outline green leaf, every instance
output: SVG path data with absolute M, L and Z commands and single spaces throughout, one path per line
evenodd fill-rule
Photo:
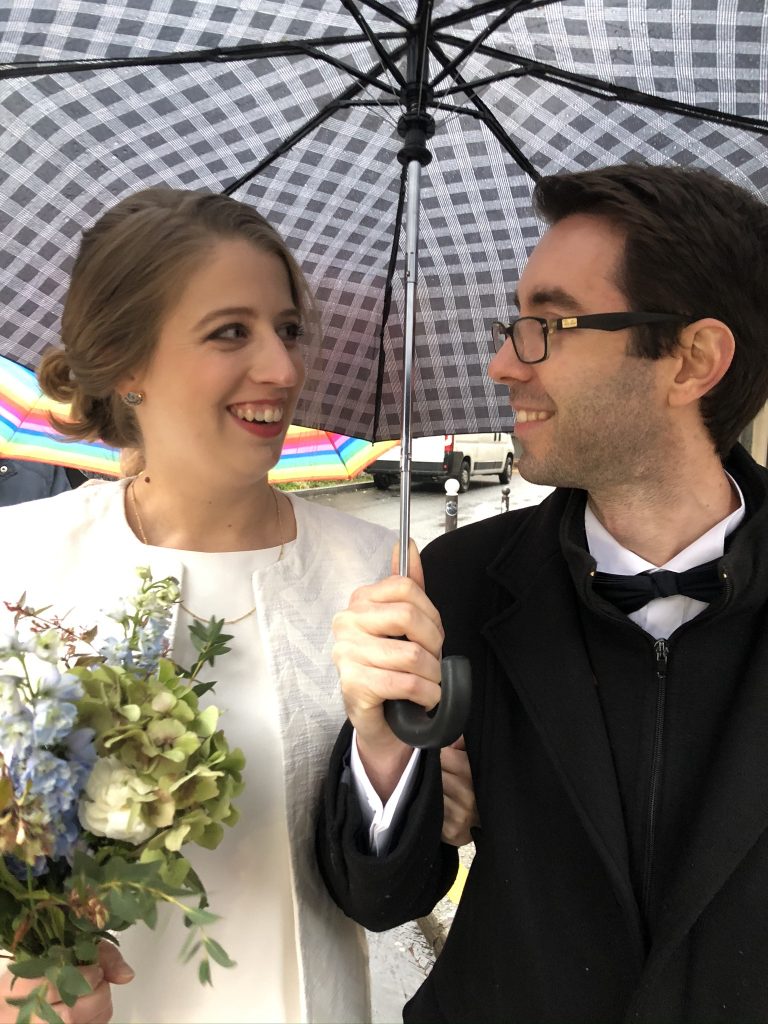
M 212 938 L 206 938 L 204 942 L 205 948 L 213 960 L 222 967 L 233 967 L 237 965 L 228 955 L 221 945 Z
M 203 984 L 212 985 L 210 966 L 210 962 L 206 959 L 201 961 L 198 967 L 198 975 L 200 983 Z
M 212 691 L 216 685 L 215 681 L 195 684 L 192 688 L 194 692 L 198 697 L 202 696 L 206 693 Z
M 8 998 L 7 1002 L 19 1009 L 16 1024 L 30 1024 L 33 1013 L 50 1024 L 63 1024 L 62 1020 L 49 1004 L 46 997 L 49 983 L 45 982 L 28 993 L 26 997 L 16 998 Z
M 56 1012 L 47 1000 L 43 999 L 38 1001 L 35 1009 L 38 1016 L 49 1024 L 63 1024 L 62 1018 Z
M 58 971 L 55 977 L 55 983 L 65 1004 L 71 1007 L 75 1003 L 78 997 L 86 995 L 92 992 L 92 988 L 79 970 L 73 966 L 67 965 Z
M 28 979 L 41 978 L 45 976 L 45 972 L 51 965 L 50 959 L 46 958 L 31 958 L 26 960 L 16 961 L 8 965 L 8 970 L 15 976 L 21 978 Z
M 111 915 L 125 922 L 132 923 L 136 920 L 139 908 L 137 899 L 132 892 L 118 889 L 114 889 L 108 894 L 105 901 Z
M 74 947 L 74 952 L 78 961 L 88 964 L 97 962 L 97 946 L 94 940 L 85 936 L 80 936 L 75 940 Z
M 184 912 L 185 919 L 192 925 L 203 926 L 211 924 L 219 920 L 219 916 L 209 911 L 198 908 L 186 908 Z
M 157 905 L 153 898 L 151 901 L 149 901 L 144 909 L 142 919 L 150 929 L 154 930 L 157 924 Z
M 196 954 L 200 949 L 202 945 L 202 941 L 193 942 L 193 934 L 190 934 L 185 942 L 180 954 L 180 957 L 183 963 L 188 963 Z M 191 941 L 192 945 L 188 945 Z

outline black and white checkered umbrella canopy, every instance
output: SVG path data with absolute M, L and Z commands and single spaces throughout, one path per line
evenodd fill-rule
M 540 230 L 529 205 L 533 176 L 630 160 L 709 167 L 756 191 L 768 194 L 768 18 L 763 0 L 529 0 L 480 2 L 407 0 L 6 0 L 0 9 L 0 353 L 33 367 L 46 346 L 57 343 L 60 306 L 80 232 L 117 198 L 152 184 L 226 191 L 253 204 L 276 225 L 297 255 L 319 297 L 324 323 L 323 346 L 311 368 L 297 422 L 375 439 L 399 437 L 404 305 L 401 139 L 398 133 L 408 40 L 417 13 L 432 19 L 424 55 L 435 127 L 431 163 L 422 171 L 413 433 L 510 429 L 506 398 L 485 379 L 490 321 L 508 315 L 519 270 Z

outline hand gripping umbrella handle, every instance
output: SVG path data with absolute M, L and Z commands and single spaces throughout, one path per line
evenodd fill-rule
M 427 712 L 420 706 L 408 700 L 393 700 L 384 702 L 384 713 L 387 723 L 398 738 L 414 747 L 425 748 L 439 748 L 450 745 L 463 733 L 469 710 L 471 697 L 471 664 L 465 656 L 450 656 L 442 659 L 441 700 L 434 711 Z

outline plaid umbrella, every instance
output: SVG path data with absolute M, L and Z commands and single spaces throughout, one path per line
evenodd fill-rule
M 406 321 L 403 271 L 405 171 L 396 158 L 403 145 L 396 123 L 404 111 L 427 110 L 434 119 L 431 163 L 422 170 L 413 419 L 414 434 L 510 430 L 513 422 L 504 395 L 485 380 L 488 323 L 509 308 L 520 266 L 539 231 L 528 200 L 533 176 L 631 159 L 709 166 L 753 190 L 768 189 L 768 15 L 761 0 L 522 0 L 511 2 L 332 0 L 195 0 L 7 0 L 0 8 L 0 213 L 4 243 L 0 255 L 0 352 L 32 367 L 47 344 L 55 344 L 61 299 L 80 231 L 114 200 L 140 187 L 159 184 L 227 191 L 254 204 L 278 227 L 301 262 L 323 306 L 324 336 L 295 421 L 374 440 L 401 436 L 403 325 Z M 416 64 L 423 53 L 423 87 L 406 96 L 408 53 Z
M 531 181 L 541 174 L 629 160 L 709 166 L 753 191 L 768 190 L 768 15 L 761 0 L 445 0 L 270 0 L 245 5 L 238 0 L 6 0 L 0 15 L 0 211 L 5 239 L 0 258 L 1 351 L 31 365 L 56 336 L 59 307 L 79 232 L 118 196 L 153 183 L 223 190 L 253 203 L 278 227 L 300 260 L 322 304 L 325 329 L 296 421 L 374 440 L 403 437 L 403 467 L 407 470 L 410 434 L 509 430 L 513 422 L 503 394 L 485 379 L 487 324 L 509 308 L 519 269 L 540 231 L 530 206 Z M 401 529 L 408 533 L 408 488 L 402 487 Z

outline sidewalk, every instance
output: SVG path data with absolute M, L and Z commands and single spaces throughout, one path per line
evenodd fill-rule
M 420 986 L 431 969 L 446 940 L 469 867 L 474 856 L 474 844 L 468 844 L 459 850 L 460 865 L 456 883 L 452 889 L 428 916 L 383 933 L 367 933 L 369 945 L 373 1024 L 402 1024 L 402 1008 Z

